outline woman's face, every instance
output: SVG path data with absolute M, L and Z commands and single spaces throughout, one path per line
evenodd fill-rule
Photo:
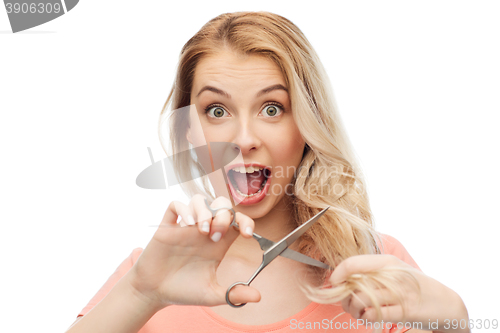
M 285 195 L 290 195 L 292 191 L 290 183 L 301 160 L 305 144 L 292 116 L 290 101 L 284 78 L 276 64 L 266 58 L 256 55 L 243 56 L 226 50 L 214 56 L 203 58 L 196 66 L 190 104 L 194 104 L 206 142 L 227 142 L 237 144 L 243 160 L 234 161 L 225 166 L 225 170 L 231 194 L 237 210 L 253 218 L 258 218 L 265 215 L 282 200 Z M 194 133 L 191 129 L 187 136 L 191 143 L 200 139 L 200 133 Z

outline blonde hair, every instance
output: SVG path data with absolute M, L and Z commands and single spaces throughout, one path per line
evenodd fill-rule
M 297 226 L 300 221 L 306 221 L 325 207 L 331 206 L 325 215 L 302 237 L 299 250 L 334 267 L 343 260 L 354 255 L 381 253 L 376 237 L 364 181 L 340 118 L 327 75 L 313 48 L 301 31 L 290 21 L 276 14 L 265 12 L 239 12 L 223 14 L 209 21 L 182 48 L 175 83 L 160 115 L 160 119 L 165 116 L 170 103 L 172 111 L 190 105 L 190 95 L 196 66 L 200 59 L 228 48 L 242 54 L 255 54 L 267 57 L 280 68 L 288 88 L 293 116 L 306 144 L 298 173 L 294 176 L 292 203 L 294 220 Z M 188 112 L 171 112 L 170 117 L 170 141 L 173 154 L 190 148 L 185 136 L 189 123 Z M 325 290 L 305 287 L 311 299 L 322 303 L 341 300 L 355 285 L 345 284 L 339 287 Z M 203 170 L 200 164 L 189 154 L 183 154 L 173 160 L 179 179 L 191 179 L 192 169 Z M 200 189 L 194 182 L 181 184 L 188 194 L 203 193 L 213 199 L 206 177 Z M 362 286 L 362 282 L 356 282 L 356 288 Z

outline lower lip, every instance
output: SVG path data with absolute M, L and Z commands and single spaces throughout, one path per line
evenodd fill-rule
M 265 197 L 270 186 L 271 179 L 272 175 L 268 177 L 266 183 L 259 194 L 255 195 L 251 197 L 245 197 L 239 194 L 233 186 L 231 181 L 228 175 L 228 181 L 229 185 L 233 198 L 237 199 L 238 202 L 235 204 L 246 205 L 250 205 L 255 204 L 263 200 Z

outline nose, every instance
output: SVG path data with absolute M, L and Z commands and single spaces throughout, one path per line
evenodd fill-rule
M 233 149 L 240 150 L 243 155 L 245 155 L 255 150 L 258 150 L 262 143 L 257 131 L 257 129 L 251 121 L 241 121 L 236 129 L 235 137 L 233 141 L 236 145 Z

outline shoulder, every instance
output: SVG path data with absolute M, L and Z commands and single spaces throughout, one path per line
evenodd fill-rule
M 400 242 L 395 238 L 389 235 L 384 234 L 380 233 L 377 233 L 377 243 L 381 249 L 382 254 L 392 254 L 392 252 L 397 252 L 403 250 L 401 249 L 405 249 L 401 242 Z
M 400 242 L 395 238 L 386 234 L 378 233 L 377 242 L 381 250 L 382 254 L 388 254 L 393 255 L 403 261 L 420 270 L 419 266 L 417 264 L 406 249 L 401 242 Z

